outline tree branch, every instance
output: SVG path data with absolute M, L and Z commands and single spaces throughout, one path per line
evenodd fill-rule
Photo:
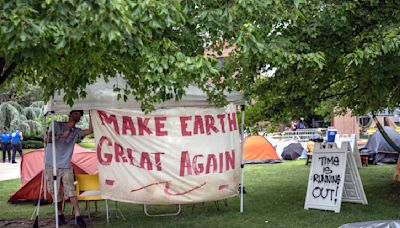
M 338 96 L 344 95 L 352 91 L 357 89 L 358 87 L 358 85 L 356 86 L 355 87 L 343 92 L 334 94 L 331 94 L 324 97 L 321 97 L 321 100 L 324 100 L 332 98 Z
M 318 91 L 321 92 L 328 89 L 329 88 L 333 85 L 337 83 L 348 79 L 353 77 L 354 76 L 350 75 L 348 76 L 347 76 L 338 80 L 330 82 L 330 83 L 325 86 L 321 89 Z
M 55 72 L 64 77 L 64 73 L 60 70 L 57 68 L 53 69 L 55 70 Z
M 11 73 L 15 68 L 17 65 L 17 63 L 16 62 L 12 62 L 9 67 L 8 67 L 4 73 L 4 74 L 1 75 L 0 80 L 0 85 L 8 78 Z
M 2 72 L 5 65 L 5 58 L 1 57 L 0 58 L 0 76 Z

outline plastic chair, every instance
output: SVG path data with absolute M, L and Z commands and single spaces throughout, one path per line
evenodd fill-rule
M 78 201 L 86 201 L 86 203 L 89 213 L 89 219 L 90 217 L 90 205 L 88 204 L 91 200 L 95 202 L 95 209 L 97 212 L 97 206 L 96 202 L 102 200 L 104 200 L 101 195 L 100 188 L 99 179 L 98 174 L 77 174 L 79 175 L 75 175 L 76 185 L 76 192 Z M 108 202 L 109 201 L 105 200 L 106 206 L 106 214 L 107 224 L 109 224 L 109 217 Z

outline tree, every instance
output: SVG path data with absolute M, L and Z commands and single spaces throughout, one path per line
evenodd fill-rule
M 399 63 L 400 33 L 399 0 L 380 1 L 376 0 L 363 1 L 353 0 L 334 1 L 292 0 L 180 1 L 176 0 L 166 2 L 153 0 L 139 1 L 73 1 L 50 0 L 42 1 L 0 0 L 0 83 L 11 76 L 7 73 L 13 69 L 14 81 L 19 82 L 25 80 L 38 83 L 43 88 L 45 100 L 61 89 L 66 90 L 65 100 L 70 104 L 79 97 L 85 96 L 84 88 L 102 74 L 107 79 L 121 73 L 128 83 L 127 88 L 115 88 L 124 100 L 131 93 L 143 104 L 142 109 L 151 110 L 153 103 L 171 99 L 179 99 L 184 93 L 184 88 L 193 83 L 206 91 L 211 101 L 222 105 L 224 100 L 222 94 L 223 89 L 240 89 L 265 104 L 263 111 L 269 120 L 288 117 L 307 117 L 322 105 L 330 104 L 341 112 L 349 108 L 356 114 L 379 110 L 385 107 L 393 108 L 400 104 Z M 225 60 L 223 67 L 218 67 L 215 57 L 203 55 L 205 48 L 219 54 L 225 47 L 236 47 Z M 206 83 L 209 78 L 214 82 L 212 86 Z M 275 69 L 273 75 L 267 72 Z
M 15 120 L 21 120 L 20 110 L 23 108 L 16 103 L 11 101 L 8 102 L 5 102 L 1 103 L 0 108 L 0 127 L 2 128 L 6 127 L 6 128 L 10 129 L 11 123 L 12 122 Z
M 37 83 L 43 88 L 45 101 L 49 99 L 54 93 L 62 89 L 66 92 L 64 99 L 72 106 L 73 100 L 86 95 L 84 90 L 87 85 L 92 83 L 101 75 L 107 79 L 120 74 L 128 81 L 127 88 L 115 88 L 123 98 L 132 93 L 142 104 L 143 109 L 150 110 L 153 103 L 171 99 L 180 99 L 184 92 L 185 87 L 192 83 L 197 85 L 208 93 L 211 101 L 223 103 L 224 99 L 222 95 L 223 85 L 219 85 L 220 72 L 215 57 L 204 56 L 204 49 L 207 45 L 211 50 L 224 37 L 224 33 L 232 28 L 232 13 L 230 9 L 235 5 L 229 1 L 215 3 L 211 1 L 158 1 L 154 0 L 138 1 L 84 1 L 74 0 L 70 1 L 52 0 L 40 1 L 0 0 L 0 85 L 7 79 L 18 83 L 27 80 L 32 83 Z M 209 78 L 215 78 L 214 86 L 210 87 L 206 83 Z
M 248 34 L 252 39 L 242 40 L 238 38 L 237 45 L 240 55 L 233 55 L 224 62 L 231 64 L 230 71 L 237 72 L 237 77 L 256 82 L 252 87 L 254 96 L 265 105 L 263 111 L 269 119 L 290 116 L 308 116 L 316 110 L 329 106 L 334 107 L 340 112 L 352 109 L 354 114 L 363 114 L 367 112 L 380 110 L 386 107 L 393 108 L 400 105 L 400 1 L 396 0 L 381 1 L 373 0 L 368 1 L 342 0 L 340 1 L 294 1 L 298 7 L 293 12 L 292 16 L 287 19 L 272 25 L 264 22 L 261 16 L 249 19 L 249 23 L 252 29 L 248 30 Z M 274 74 L 265 73 L 272 69 L 276 70 Z M 253 46 L 247 43 L 253 40 Z
M 269 132 L 273 132 L 277 131 L 278 126 L 278 122 L 272 122 L 268 120 L 268 117 L 264 111 L 265 103 L 264 105 L 263 101 L 259 101 L 254 104 L 254 105 L 250 106 L 245 109 L 245 126 L 254 128 L 258 131 L 259 130 L 263 130 Z M 282 118 L 281 122 L 289 123 L 291 119 L 288 117 L 286 118 Z M 241 119 L 239 119 L 239 122 L 241 122 Z M 239 113 L 238 116 L 240 116 Z
M 0 104 L 0 126 L 1 128 L 5 127 L 12 131 L 15 131 L 15 129 L 20 128 L 23 132 L 32 133 L 40 133 L 43 129 L 41 122 L 37 120 L 41 114 L 41 110 L 43 109 L 43 102 L 36 102 L 32 104 L 32 106 L 27 107 L 23 107 L 19 104 L 12 101 L 7 101 L 9 102 L 4 102 Z

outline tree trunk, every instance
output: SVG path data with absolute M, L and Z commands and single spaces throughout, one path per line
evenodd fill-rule
M 399 158 L 397 162 L 397 163 L 393 177 L 393 180 L 399 182 L 400 180 L 400 155 Z

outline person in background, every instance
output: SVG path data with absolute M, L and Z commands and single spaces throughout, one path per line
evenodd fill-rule
M 18 127 L 14 133 L 12 133 L 11 142 L 13 150 L 12 159 L 12 163 L 18 163 L 15 160 L 16 154 L 18 150 L 19 153 L 22 160 L 23 155 L 21 141 L 23 140 L 23 136 L 22 133 Z
M 3 129 L 0 127 L 0 148 L 2 148 L 2 132 L 3 132 Z M 3 155 L 3 160 L 5 160 L 4 155 Z M 3 161 L 4 162 L 4 161 Z
M 291 127 L 290 127 L 292 131 L 296 131 L 298 128 L 298 121 L 296 120 L 292 120 L 291 123 Z
M 314 150 L 315 143 L 314 139 L 311 139 L 307 142 L 306 147 L 307 153 L 312 154 Z
M 78 202 L 75 190 L 73 170 L 70 163 L 73 154 L 74 146 L 78 139 L 83 137 L 93 132 L 91 122 L 89 122 L 89 129 L 83 130 L 75 127 L 75 124 L 79 122 L 83 114 L 83 110 L 72 110 L 69 114 L 69 118 L 67 122 L 55 122 L 54 124 L 56 164 L 57 172 L 56 170 L 57 175 L 56 179 L 58 192 L 56 193 L 58 197 L 58 221 L 59 225 L 66 224 L 62 209 L 63 209 L 60 191 L 60 184 L 62 181 L 65 199 L 69 198 L 74 208 L 75 221 L 79 228 L 85 228 L 86 224 L 81 216 Z M 46 144 L 45 165 L 45 175 L 49 192 L 51 193 L 54 200 L 53 169 L 53 158 L 52 137 L 52 133 L 50 130 L 44 140 Z
M 2 133 L 0 135 L 2 144 L 3 158 L 3 163 L 7 162 L 6 161 L 6 155 L 8 155 L 8 162 L 11 162 L 11 132 L 10 134 L 5 126 L 4 129 Z
M 319 129 L 316 134 L 315 132 L 314 134 L 309 140 L 306 145 L 307 154 L 308 153 L 313 153 L 314 149 L 315 143 L 322 143 L 324 141 L 322 135 L 321 137 L 321 132 Z
M 300 120 L 297 125 L 297 129 L 305 129 L 306 128 L 306 124 L 305 123 L 304 118 L 301 117 Z

